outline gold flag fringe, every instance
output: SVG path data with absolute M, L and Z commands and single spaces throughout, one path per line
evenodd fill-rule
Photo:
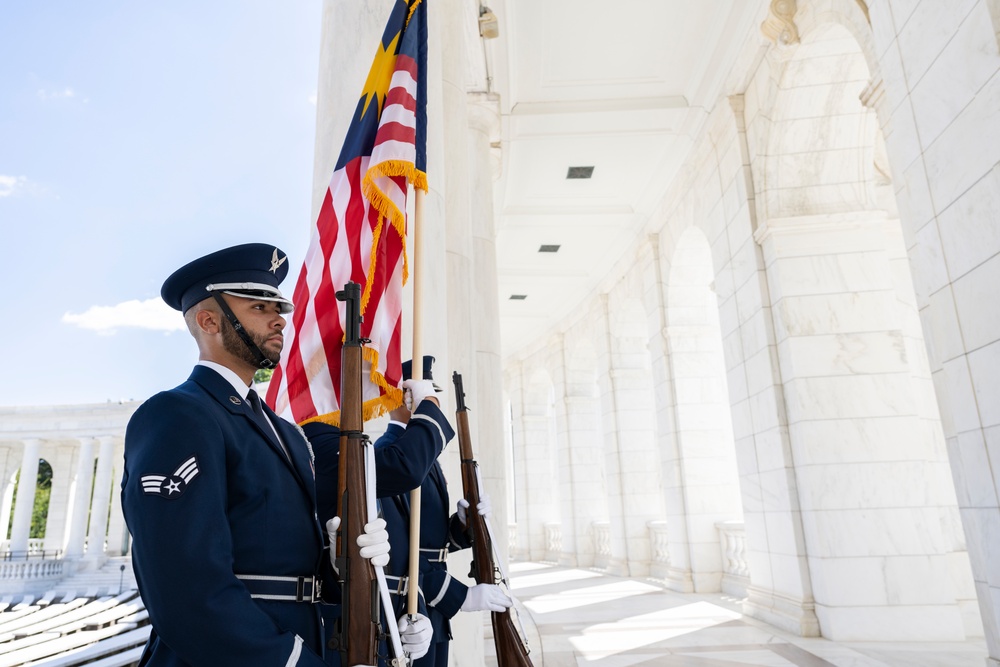
M 383 395 L 364 402 L 362 408 L 362 420 L 366 421 L 380 417 L 403 404 L 403 390 L 389 385 L 383 374 L 377 371 L 379 355 L 375 349 L 364 347 L 362 351 L 363 359 L 369 362 L 371 369 L 369 379 L 384 391 Z M 341 410 L 331 412 L 298 422 L 300 426 L 317 421 L 339 427 Z

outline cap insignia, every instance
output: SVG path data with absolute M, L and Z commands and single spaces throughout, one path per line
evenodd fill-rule
M 279 259 L 278 254 L 278 250 L 279 249 L 275 248 L 272 255 L 271 262 L 270 271 L 275 274 L 278 269 L 287 259 L 287 255 Z

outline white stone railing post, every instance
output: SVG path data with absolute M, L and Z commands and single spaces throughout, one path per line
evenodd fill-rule
M 594 566 L 600 568 L 606 568 L 610 564 L 612 554 L 611 543 L 610 522 L 606 521 L 595 521 L 591 525 L 592 538 L 595 550 L 595 559 Z
M 559 562 L 562 551 L 562 542 L 561 525 L 558 523 L 544 523 L 545 545 L 545 560 Z
M 669 524 L 665 521 L 651 521 L 647 523 L 651 548 L 651 556 L 652 560 L 650 570 L 651 576 L 658 578 L 667 578 L 670 565 L 670 557 L 668 533 L 667 530 Z
M 746 535 L 743 521 L 722 521 L 715 524 L 719 532 L 722 561 L 723 566 L 722 589 L 725 593 L 741 597 L 745 596 L 750 582 L 749 575 L 749 567 L 746 558 Z

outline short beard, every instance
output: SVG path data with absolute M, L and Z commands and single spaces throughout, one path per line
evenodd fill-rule
M 222 317 L 222 323 L 223 345 L 225 350 L 255 368 L 261 368 L 258 358 L 237 332 L 235 328 L 228 318 Z M 263 347 L 268 335 L 259 335 L 244 327 L 245 331 L 266 359 L 270 361 L 273 366 L 277 365 L 280 359 L 280 352 L 270 352 Z

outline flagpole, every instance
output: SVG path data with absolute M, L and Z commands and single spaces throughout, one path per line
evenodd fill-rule
M 413 255 L 410 270 L 413 280 L 413 303 L 411 375 L 413 379 L 423 379 L 423 358 L 420 319 L 422 308 L 422 301 L 421 240 L 425 192 L 421 189 L 414 187 Z M 410 529 L 407 613 L 413 619 L 418 612 L 418 589 L 421 512 L 421 488 L 419 485 L 410 492 Z M 416 377 L 419 369 L 420 377 Z

